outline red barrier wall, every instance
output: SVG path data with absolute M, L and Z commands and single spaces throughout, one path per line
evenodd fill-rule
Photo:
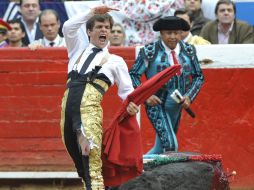
M 60 136 L 59 124 L 61 99 L 65 88 L 67 64 L 67 55 L 65 49 L 44 49 L 33 51 L 23 49 L 0 49 L 0 56 L 0 166 L 0 170 L 12 171 L 23 170 L 73 170 L 73 165 L 62 143 Z M 191 151 L 212 154 L 222 154 L 224 168 L 230 171 L 235 170 L 237 174 L 235 181 L 231 183 L 231 187 L 254 187 L 254 143 L 253 139 L 254 133 L 254 102 L 252 98 L 254 91 L 252 81 L 254 74 L 254 69 L 204 69 L 205 83 L 192 108 L 197 116 L 194 120 L 184 113 L 178 134 L 179 146 L 179 151 Z M 120 103 L 119 98 L 115 95 L 116 91 L 115 86 L 107 93 L 103 102 L 104 112 L 104 123 L 108 124 Z M 144 153 L 153 145 L 154 132 L 146 117 L 145 112 L 142 106 L 141 117 L 141 129 L 143 141 Z M 135 56 L 135 48 L 111 48 L 111 52 L 123 56 L 129 66 L 133 63 Z

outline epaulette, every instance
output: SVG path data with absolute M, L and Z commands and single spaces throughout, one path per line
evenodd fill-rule
M 157 53 L 159 48 L 158 47 L 158 43 L 154 42 L 152 42 L 144 46 L 141 50 L 144 57 L 144 58 L 148 60 L 148 62 L 153 62 L 155 60 L 156 56 Z
M 187 43 L 181 42 L 180 41 L 180 45 L 185 54 L 191 58 L 196 55 L 196 48 L 192 45 Z

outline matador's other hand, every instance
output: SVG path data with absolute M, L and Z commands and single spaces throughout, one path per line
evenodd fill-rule
M 90 146 L 89 142 L 85 136 L 83 136 L 85 135 L 81 133 L 77 135 L 78 141 L 79 144 L 81 149 L 82 155 L 89 155 L 90 151 Z
M 146 103 L 150 106 L 154 106 L 162 103 L 162 102 L 159 97 L 155 96 L 157 95 L 153 95 L 149 97 L 146 101 Z
M 115 11 L 119 11 L 119 9 L 113 8 L 103 5 L 101 6 L 99 6 L 92 9 L 93 13 L 96 14 L 105 14 L 106 13 L 114 10 Z
M 127 109 L 126 109 L 129 115 L 135 115 L 137 112 L 138 114 L 139 108 L 135 103 L 132 102 L 131 101 L 127 107 Z
M 188 108 L 190 106 L 191 102 L 190 98 L 188 96 L 184 96 L 183 98 L 183 102 L 182 105 L 184 108 Z

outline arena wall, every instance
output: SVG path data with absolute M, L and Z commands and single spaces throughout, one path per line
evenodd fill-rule
M 74 171 L 70 158 L 67 154 L 61 139 L 59 123 L 62 96 L 65 89 L 65 84 L 67 76 L 67 54 L 64 48 L 46 49 L 48 48 L 31 51 L 25 48 L 17 49 L 6 48 L 0 50 L 0 167 L 0 171 Z M 199 60 L 204 64 L 208 60 L 213 63 L 202 66 L 205 77 L 205 83 L 200 93 L 192 106 L 196 114 L 196 119 L 191 118 L 184 111 L 178 133 L 179 151 L 188 152 L 197 152 L 205 154 L 222 154 L 224 170 L 229 173 L 233 171 L 238 172 L 231 184 L 232 187 L 239 187 L 254 188 L 254 140 L 254 102 L 252 97 L 254 93 L 253 82 L 254 76 L 253 45 L 219 46 L 209 46 L 197 47 Z M 116 95 L 116 86 L 107 93 L 103 102 L 104 112 L 104 125 L 108 124 L 120 104 L 120 100 Z M 149 122 L 142 105 L 140 119 L 144 153 L 152 147 L 154 140 L 154 131 Z M 129 67 L 133 64 L 136 52 L 134 47 L 126 48 L 110 48 L 111 52 L 123 56 Z

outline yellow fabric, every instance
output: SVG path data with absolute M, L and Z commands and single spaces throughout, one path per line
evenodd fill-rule
M 104 185 L 101 168 L 102 168 L 101 152 L 102 136 L 103 129 L 102 128 L 103 111 L 101 107 L 101 103 L 103 96 L 93 85 L 87 83 L 82 97 L 80 109 L 82 124 L 84 128 L 84 132 L 86 137 L 93 146 L 91 149 L 89 156 L 89 170 L 91 178 L 92 190 L 104 190 Z M 64 143 L 64 131 L 65 115 L 66 103 L 69 91 L 68 88 L 64 94 L 62 101 L 61 122 L 60 120 L 62 139 Z M 94 82 L 101 86 L 106 92 L 108 89 L 108 84 L 101 80 L 96 79 Z
M 104 189 L 104 184 L 102 174 L 102 165 L 101 154 L 102 134 L 103 130 L 102 127 L 103 111 L 101 107 L 101 103 L 103 96 L 94 86 L 88 83 L 86 86 L 81 103 L 80 110 L 82 123 L 84 127 L 85 136 L 86 136 L 90 143 L 94 145 L 90 152 L 89 159 L 89 163 L 90 173 L 92 185 L 92 189 L 95 190 L 99 189 L 102 190 Z M 93 82 L 99 84 L 106 92 L 108 88 L 108 84 L 101 80 L 97 79 Z
M 63 95 L 61 107 L 62 108 L 61 111 L 61 118 L 60 122 L 61 132 L 62 140 L 65 146 L 64 135 L 64 130 L 65 116 L 66 104 L 69 91 L 69 89 L 66 89 L 65 93 L 64 91 L 64 97 Z
M 61 111 L 61 116 L 60 125 L 62 140 L 65 146 L 64 135 L 64 130 L 65 116 L 66 104 L 69 91 L 68 87 L 64 93 L 64 97 L 63 95 L 61 107 L 62 108 Z M 69 78 L 67 81 L 67 85 L 70 80 Z
M 0 24 L 0 29 L 4 29 L 7 30 L 9 29 L 5 26 Z
M 210 42 L 199 36 L 195 35 L 196 36 L 191 36 L 187 42 L 188 43 L 194 45 L 205 45 L 212 44 Z

